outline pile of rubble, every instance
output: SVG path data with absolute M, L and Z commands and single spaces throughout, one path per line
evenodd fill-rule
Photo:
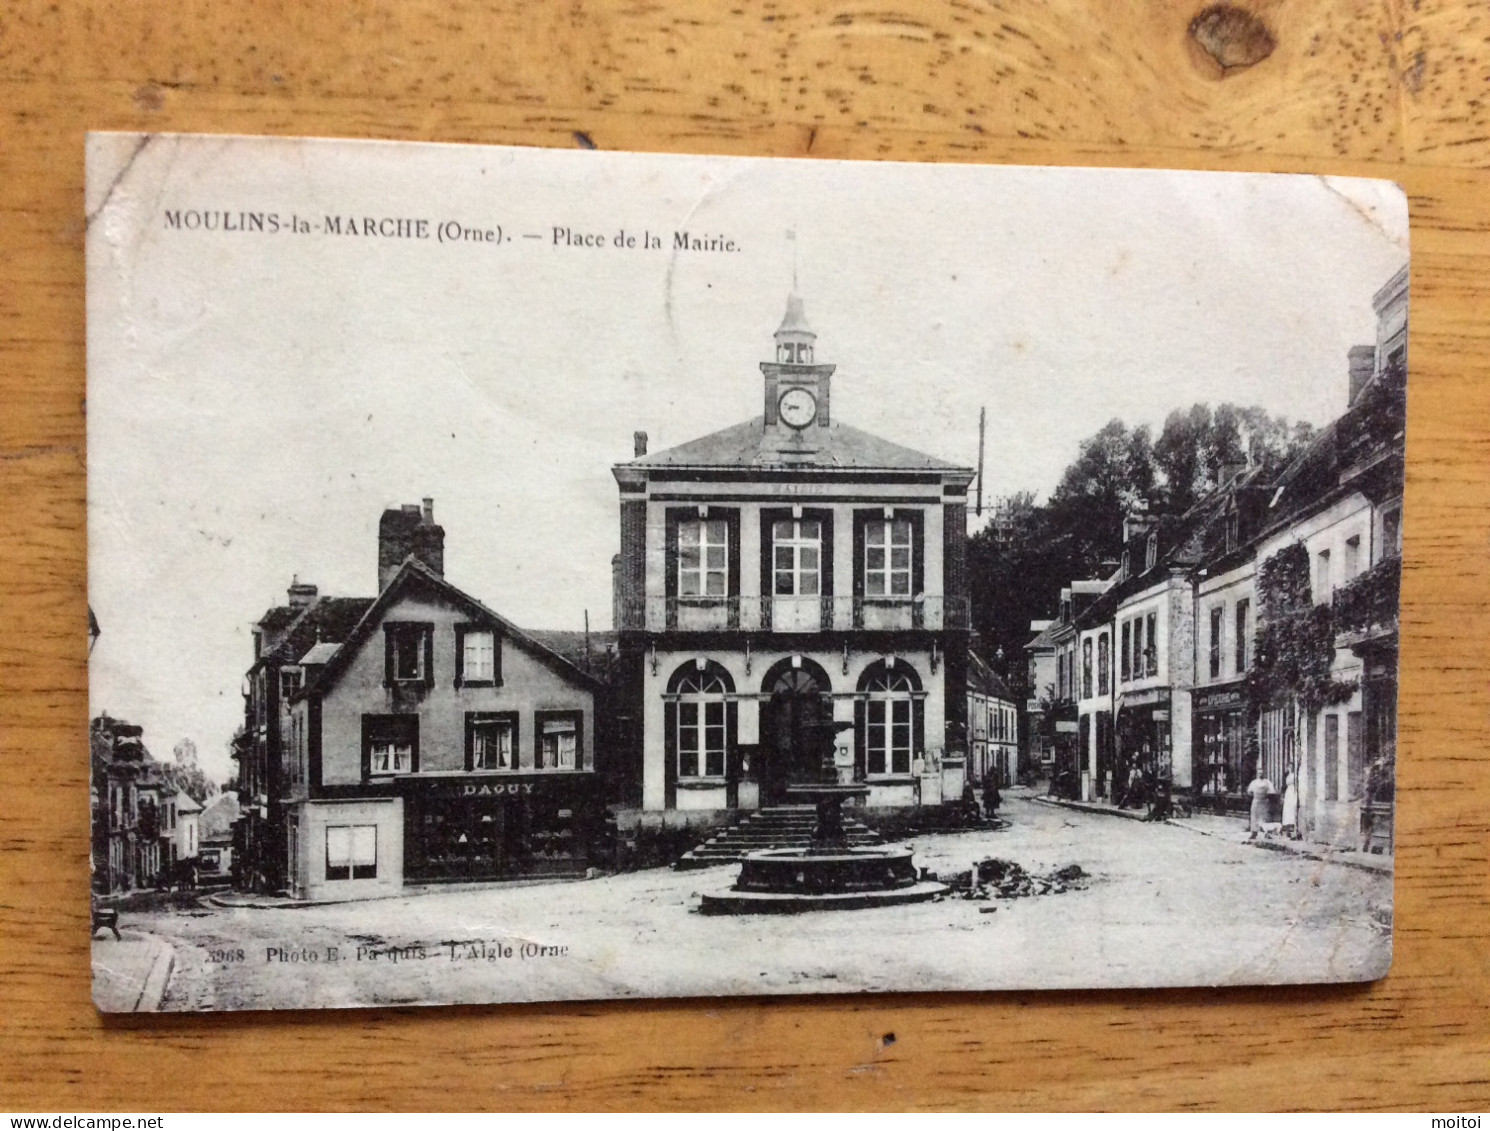
M 989 858 L 978 863 L 975 869 L 941 877 L 941 882 L 948 884 L 958 898 L 970 900 L 1011 899 L 1084 889 L 1091 877 L 1079 865 L 1071 864 L 1045 875 L 1031 874 L 1017 863 L 997 858 Z

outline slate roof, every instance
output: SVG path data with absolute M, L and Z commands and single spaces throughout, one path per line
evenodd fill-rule
M 589 647 L 587 656 L 584 631 L 568 630 L 546 630 L 528 629 L 526 634 L 545 647 L 563 657 L 576 666 L 585 669 L 587 661 L 593 663 L 604 658 L 608 648 L 616 649 L 620 635 L 613 631 L 592 630 L 589 634 Z
M 904 447 L 854 427 L 833 420 L 826 428 L 812 427 L 788 437 L 765 429 L 764 418 L 760 416 L 677 446 L 636 458 L 617 467 L 646 469 L 760 468 L 764 467 L 939 472 L 960 472 L 972 476 L 972 469 Z
M 300 658 L 299 663 L 306 666 L 323 664 L 329 661 L 341 647 L 340 642 L 323 642 L 316 644 Z
M 259 622 L 263 635 L 260 662 L 275 660 L 285 663 L 300 663 L 306 654 L 322 643 L 340 644 L 346 640 L 362 617 L 374 602 L 373 598 L 318 597 L 305 607 L 283 606 L 272 608 Z
M 985 659 L 975 651 L 969 651 L 968 681 L 973 688 L 993 697 L 999 698 L 1011 703 L 1016 701 L 1003 678 L 995 672 Z
M 1048 626 L 1034 635 L 1024 646 L 1024 650 L 1028 651 L 1043 648 L 1054 648 L 1053 638 L 1062 623 L 1058 620 L 1052 620 Z

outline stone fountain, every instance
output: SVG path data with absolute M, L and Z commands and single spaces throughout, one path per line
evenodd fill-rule
M 919 879 L 909 848 L 894 846 L 851 846 L 844 831 L 842 808 L 845 801 L 867 797 L 870 788 L 861 782 L 840 781 L 834 757 L 835 735 L 854 726 L 853 722 L 826 722 L 807 725 L 820 753 L 817 781 L 787 785 L 785 792 L 790 802 L 813 805 L 817 814 L 811 844 L 805 848 L 768 849 L 749 853 L 742 861 L 739 877 L 727 892 L 702 895 L 701 912 L 708 914 L 794 913 L 817 910 L 848 910 L 928 901 L 947 891 L 944 884 Z

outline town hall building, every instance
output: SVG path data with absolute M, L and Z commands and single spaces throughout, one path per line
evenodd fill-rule
M 612 468 L 620 491 L 621 551 L 615 562 L 615 608 L 627 711 L 621 735 L 635 788 L 629 802 L 645 811 L 721 814 L 782 804 L 787 786 L 821 775 L 823 723 L 840 722 L 835 761 L 838 777 L 867 785 L 867 807 L 909 807 L 959 799 L 966 772 L 969 603 L 966 561 L 966 504 L 974 470 L 888 442 L 835 419 L 831 395 L 835 366 L 816 359 L 816 337 L 795 294 L 774 337 L 773 357 L 761 363 L 763 413 L 752 419 L 662 452 L 648 453 L 645 433 L 636 433 L 635 458 Z

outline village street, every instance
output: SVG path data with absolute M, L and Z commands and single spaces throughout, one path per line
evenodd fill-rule
M 985 902 L 954 898 L 906 907 L 789 916 L 703 916 L 696 913 L 699 892 L 727 888 L 737 869 L 731 865 L 684 873 L 660 869 L 583 881 L 427 891 L 388 900 L 297 908 L 217 908 L 129 916 L 127 926 L 169 942 L 175 962 L 160 1009 L 243 1009 L 741 993 L 844 992 L 904 989 L 954 989 L 1215 984 L 1363 979 L 1383 975 L 1390 960 L 1391 876 L 1243 844 L 1243 825 L 1210 819 L 1213 833 L 1079 812 L 1015 795 L 1004 804 L 1007 829 L 920 837 L 916 862 L 944 875 L 994 855 L 1040 874 L 1075 863 L 1092 876 L 1085 890 Z M 100 939 L 95 960 L 105 961 L 109 942 Z

